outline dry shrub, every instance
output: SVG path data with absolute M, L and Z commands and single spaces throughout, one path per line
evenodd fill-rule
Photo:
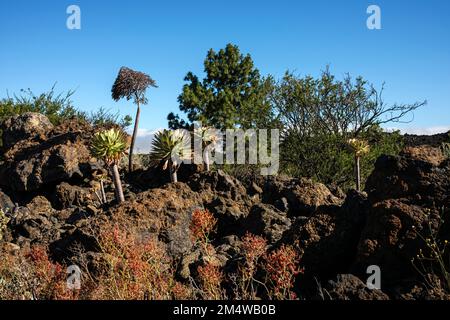
M 203 255 L 202 262 L 197 268 L 195 278 L 189 284 L 178 282 L 175 275 L 176 266 L 173 259 L 167 253 L 166 246 L 155 237 L 144 236 L 139 227 L 117 223 L 105 223 L 95 231 L 101 250 L 96 256 L 94 269 L 90 269 L 88 260 L 78 262 L 83 270 L 81 290 L 68 290 L 66 267 L 50 260 L 45 247 L 34 246 L 29 250 L 2 250 L 0 262 L 0 299 L 41 299 L 45 300 L 60 299 L 131 300 L 139 300 L 152 299 L 156 300 L 173 299 L 182 300 L 199 298 L 211 300 L 226 299 L 229 293 L 227 284 L 233 285 L 235 299 L 294 299 L 295 295 L 292 291 L 296 275 L 300 272 L 298 266 L 299 260 L 297 252 L 290 246 L 284 245 L 274 251 L 268 252 L 265 238 L 247 233 L 241 240 L 242 257 L 235 274 L 225 274 L 215 256 L 215 249 L 209 242 L 209 236 L 217 222 L 207 210 L 197 210 L 193 215 L 191 230 L 196 241 L 200 242 Z M 98 270 L 92 275 L 89 270 Z M 84 256 L 80 252 L 77 257 Z
M 6 250 L 2 252 L 2 258 L 0 264 L 0 300 L 20 300 L 24 299 L 29 300 L 60 300 L 77 299 L 79 292 L 76 290 L 68 290 L 66 269 L 61 265 L 50 260 L 45 247 L 39 246 L 34 246 L 30 249 L 14 253 L 7 252 Z
M 267 242 L 263 237 L 247 233 L 242 239 L 242 246 L 243 260 L 238 267 L 238 273 L 234 279 L 237 292 L 235 294 L 240 299 L 249 300 L 249 299 L 253 300 L 257 298 L 257 287 L 263 284 L 256 279 L 256 271 L 257 273 L 260 258 L 266 254 Z
M 192 236 L 194 241 L 198 241 L 206 243 L 210 242 L 209 241 L 209 235 L 213 232 L 215 227 L 217 223 L 217 219 L 214 218 L 213 214 L 206 209 L 195 209 L 192 214 L 192 218 L 190 228 Z
M 246 269 L 248 273 L 253 274 L 256 269 L 260 257 L 261 257 L 266 253 L 267 241 L 263 237 L 254 235 L 248 232 L 242 239 L 242 248 L 245 260 Z
M 294 285 L 295 278 L 302 270 L 298 267 L 299 263 L 299 256 L 296 250 L 292 246 L 286 245 L 282 245 L 281 247 L 267 254 L 263 266 L 267 273 L 265 282 L 269 288 L 269 292 L 270 298 L 280 300 L 291 299 L 295 299 L 296 297 L 295 293 L 291 291 Z
M 129 68 L 125 67 L 121 67 L 119 71 L 118 75 L 112 88 L 112 97 L 116 102 L 122 98 L 126 98 L 128 100 L 134 99 L 135 102 L 144 103 L 146 102 L 143 96 L 145 92 L 148 87 L 157 87 L 155 81 L 148 75 L 139 71 L 135 71 Z
M 202 295 L 204 299 L 209 300 L 216 300 L 223 299 L 224 295 L 221 286 L 221 284 L 224 279 L 223 273 L 220 269 L 220 267 L 211 263 L 207 263 L 207 264 L 203 266 L 199 266 L 197 269 L 198 273 L 198 278 L 200 282 L 200 287 L 202 291 Z
M 172 260 L 168 255 L 163 244 L 156 239 L 151 237 L 142 237 L 137 231 L 124 230 L 117 226 L 103 228 L 100 233 L 99 242 L 102 249 L 107 271 L 97 279 L 98 285 L 92 295 L 92 299 L 144 300 L 148 299 L 153 300 L 161 300 L 177 298 L 189 299 L 191 295 L 190 290 L 182 284 L 175 281 L 174 276 L 175 269 Z
M 210 234 L 214 231 L 217 224 L 217 219 L 214 218 L 213 214 L 206 209 L 197 209 L 193 211 L 190 226 L 191 236 L 193 241 L 201 246 L 206 254 L 209 255 L 213 251 L 211 247 L 210 240 Z

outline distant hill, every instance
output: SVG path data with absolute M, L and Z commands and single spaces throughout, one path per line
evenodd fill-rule
M 420 135 L 406 134 L 404 135 L 405 145 L 408 146 L 412 146 L 429 145 L 434 147 L 438 147 L 444 142 L 448 142 L 450 139 L 450 130 L 449 132 L 432 135 Z

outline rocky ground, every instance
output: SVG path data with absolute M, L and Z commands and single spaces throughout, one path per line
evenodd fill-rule
M 138 169 L 131 174 L 123 174 L 125 202 L 119 205 L 115 204 L 111 181 L 105 181 L 108 204 L 102 204 L 96 195 L 99 185 L 98 177 L 107 173 L 102 163 L 91 157 L 88 145 L 95 128 L 73 121 L 54 127 L 44 116 L 31 113 L 9 119 L 3 123 L 3 161 L 0 165 L 0 207 L 9 219 L 0 241 L 5 254 L 17 254 L 36 245 L 45 246 L 51 260 L 62 265 L 77 264 L 82 258 L 90 274 L 98 274 L 105 252 L 99 243 L 97 231 L 105 224 L 118 223 L 128 229 L 137 228 L 140 233 L 158 240 L 175 268 L 173 276 L 181 284 L 197 278 L 198 268 L 212 261 L 225 274 L 234 274 L 242 257 L 244 236 L 249 233 L 265 238 L 270 253 L 284 246 L 293 247 L 298 254 L 298 272 L 291 290 L 301 299 L 365 299 L 450 299 L 445 270 L 441 268 L 432 246 L 438 249 L 448 271 L 449 252 L 445 248 L 445 240 L 450 238 L 450 163 L 435 146 L 424 145 L 417 139 L 398 156 L 383 156 L 378 159 L 375 169 L 366 183 L 366 192 L 349 191 L 346 195 L 341 191 L 309 180 L 284 177 L 256 178 L 245 183 L 220 171 L 204 172 L 201 167 L 184 166 L 180 170 L 178 183 L 170 183 L 168 174 L 158 169 Z M 210 251 L 208 255 L 192 239 L 192 213 L 198 208 L 209 210 L 217 221 L 217 227 L 209 239 Z M 367 268 L 375 264 L 381 269 L 381 290 L 366 288 Z M 225 283 L 220 285 L 231 299 L 234 291 Z M 432 262 L 421 258 L 425 257 L 432 256 Z

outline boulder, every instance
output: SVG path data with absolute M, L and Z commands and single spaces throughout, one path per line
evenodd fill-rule
M 152 166 L 148 168 L 144 168 L 136 169 L 131 173 L 127 173 L 126 177 L 126 181 L 135 189 L 140 191 L 144 191 L 153 188 L 159 188 L 171 182 L 169 172 L 166 170 L 162 170 L 162 168 L 158 166 Z M 200 174 L 203 168 L 201 165 L 189 164 L 182 164 L 178 170 L 178 181 L 188 183 L 192 178 L 196 174 Z
M 308 216 L 315 212 L 318 208 L 322 206 L 337 205 L 343 202 L 342 200 L 333 195 L 329 189 L 323 184 L 314 182 L 308 179 L 301 178 L 301 179 L 281 177 L 270 177 L 266 182 L 264 186 L 264 191 L 262 197 L 262 202 L 274 205 L 281 209 L 283 207 L 287 209 L 290 216 Z M 281 202 L 284 197 L 287 201 L 287 205 Z
M 411 262 L 418 254 L 421 249 L 426 253 L 427 247 L 422 238 L 433 237 L 442 242 L 447 239 L 450 231 L 450 161 L 442 158 L 440 152 L 427 146 L 408 147 L 398 156 L 382 156 L 376 161 L 375 169 L 368 179 L 366 187 L 370 204 L 367 222 L 362 233 L 354 266 L 351 272 L 358 275 L 362 274 L 369 265 L 378 265 L 383 273 L 382 286 L 395 286 L 402 283 L 407 279 L 413 279 L 419 277 L 419 281 L 423 281 Z M 449 256 L 443 256 L 447 261 Z
M 94 252 L 99 253 L 101 250 L 95 231 L 96 227 L 91 225 L 87 220 L 77 221 L 76 225 L 67 225 L 63 228 L 62 228 L 60 236 L 53 241 L 49 241 L 49 249 L 52 259 L 61 262 L 67 262 L 76 260 L 77 255 L 88 252 Z
M 86 207 L 92 204 L 96 201 L 98 202 L 94 193 L 92 190 L 78 186 L 72 185 L 66 182 L 63 182 L 57 186 L 55 191 L 52 195 L 52 201 L 55 207 L 59 209 L 64 209 L 72 207 Z
M 38 196 L 30 204 L 25 207 L 15 207 L 11 214 L 11 220 L 9 224 L 9 229 L 14 240 L 13 242 L 20 245 L 22 247 L 28 243 L 36 243 L 47 244 L 58 239 L 59 239 L 62 225 L 55 216 L 56 211 L 52 209 L 50 203 L 43 197 Z
M 284 232 L 290 228 L 291 222 L 285 213 L 278 210 L 273 206 L 265 204 L 258 204 L 253 206 L 249 214 L 243 222 L 240 230 L 249 232 L 255 235 L 263 236 L 270 243 L 275 243 L 281 239 Z
M 330 280 L 326 289 L 322 294 L 322 298 L 325 300 L 350 300 L 354 301 L 363 300 L 389 300 L 389 296 L 384 293 L 380 290 L 376 289 L 369 289 L 364 282 L 363 282 L 357 277 L 351 274 L 339 274 L 335 280 Z
M 47 216 L 51 215 L 54 210 L 53 209 L 51 204 L 47 198 L 43 196 L 37 196 L 31 200 L 26 206 L 34 215 L 38 214 Z
M 194 175 L 188 183 L 192 190 L 200 193 L 206 198 L 210 198 L 214 195 L 219 195 L 234 201 L 243 199 L 247 197 L 247 191 L 243 184 L 238 180 L 236 178 L 226 174 L 226 173 L 221 170 L 216 171 L 204 172 Z
M 296 244 L 301 254 L 301 262 L 304 269 L 302 285 L 306 286 L 310 285 L 315 286 L 315 278 L 322 280 L 330 279 L 341 273 L 348 273 L 354 261 L 357 251 L 359 240 L 367 218 L 368 202 L 365 194 L 353 190 L 348 193 L 345 203 L 341 207 L 335 206 L 334 207 L 328 206 L 319 208 L 313 215 L 309 217 L 297 218 L 290 229 L 284 235 L 282 241 L 287 244 Z
M 12 210 L 14 208 L 14 204 L 9 197 L 9 196 L 4 193 L 0 190 L 0 210 L 1 210 L 5 213 Z
M 46 117 L 41 114 L 27 114 L 9 118 L 2 124 L 8 126 L 3 135 L 4 142 L 8 147 L 4 155 L 5 161 L 0 167 L 0 185 L 12 191 L 33 191 L 73 179 L 82 179 L 90 176 L 91 172 L 98 166 L 96 160 L 91 158 L 89 150 L 89 137 L 93 130 L 90 126 L 86 124 L 84 130 L 62 132 L 61 128 L 52 126 Z M 66 128 L 67 124 L 62 124 L 61 127 Z
M 46 134 L 53 129 L 53 126 L 46 116 L 38 113 L 27 112 L 21 115 L 17 115 L 4 120 L 0 126 L 2 133 L 3 148 L 8 149 L 21 141 L 28 140 L 41 140 L 45 139 Z
M 446 159 L 441 149 L 427 145 L 412 147 L 411 146 L 405 147 L 401 154 L 412 159 L 430 163 L 434 166 L 439 166 Z
M 221 237 L 239 232 L 242 223 L 247 216 L 249 211 L 248 207 L 242 204 L 242 202 L 233 201 L 233 200 L 226 197 L 219 196 L 210 202 L 206 202 L 205 206 L 214 216 L 218 220 L 217 225 L 217 233 L 219 237 Z
M 367 267 L 371 265 L 378 265 L 383 272 L 382 285 L 390 285 L 409 277 L 413 277 L 418 274 L 410 261 L 417 256 L 421 248 L 426 249 L 421 236 L 428 237 L 430 229 L 433 233 L 437 233 L 440 220 L 440 211 L 432 211 L 416 205 L 406 203 L 402 200 L 392 199 L 379 202 L 372 206 L 369 210 L 367 223 L 364 229 L 358 246 L 358 250 L 353 270 L 358 274 L 364 273 Z
M 156 235 L 160 240 L 166 244 L 169 254 L 176 259 L 180 259 L 183 254 L 187 254 L 192 247 L 191 234 L 189 228 L 191 219 L 191 215 L 194 210 L 202 206 L 201 200 L 197 194 L 193 192 L 186 184 L 180 182 L 172 184 L 169 184 L 161 188 L 154 189 L 138 194 L 135 199 L 123 203 L 110 209 L 109 214 L 115 219 L 128 222 L 138 226 L 143 234 Z
M 252 198 L 247 194 L 247 190 L 241 182 L 234 177 L 227 174 L 221 170 L 216 171 L 203 172 L 193 175 L 188 183 L 192 190 L 196 192 L 201 198 L 206 208 L 211 211 L 218 220 L 217 236 L 221 237 L 233 234 L 239 229 L 242 222 L 247 216 L 251 207 L 255 204 L 255 198 Z
M 423 147 L 422 151 L 429 154 L 418 156 L 418 148 L 408 148 L 400 156 L 382 156 L 376 160 L 374 172 L 367 178 L 366 187 L 366 191 L 369 195 L 369 200 L 373 203 L 384 200 L 393 199 L 408 198 L 418 204 L 428 206 L 440 206 L 449 205 L 450 183 L 450 160 L 442 160 L 438 150 L 430 154 L 429 147 Z

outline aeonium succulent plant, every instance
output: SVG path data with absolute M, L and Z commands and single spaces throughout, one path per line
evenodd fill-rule
M 355 154 L 357 157 L 361 157 L 365 155 L 370 152 L 370 147 L 367 141 L 355 138 L 353 138 L 348 140 L 348 144 L 351 149 Z
M 194 129 L 194 137 L 198 139 L 202 142 L 202 148 L 205 148 L 203 153 L 204 155 L 203 159 L 204 159 L 205 164 L 207 172 L 208 171 L 210 170 L 210 164 L 209 153 L 216 144 L 219 139 L 215 129 L 211 127 L 199 127 Z
M 124 132 L 118 129 L 113 128 L 108 130 L 97 132 L 94 136 L 91 143 L 91 149 L 93 156 L 103 160 L 108 167 L 110 168 L 115 187 L 116 198 L 119 203 L 124 201 L 124 197 L 120 177 L 118 166 L 121 160 L 127 153 L 128 147 L 127 138 Z
M 356 138 L 353 138 L 348 140 L 348 145 L 352 152 L 354 153 L 355 157 L 355 168 L 356 186 L 358 191 L 361 191 L 361 184 L 360 163 L 360 158 L 370 152 L 370 147 L 367 141 Z
M 150 160 L 154 165 L 158 165 L 162 163 L 163 171 L 169 168 L 170 172 L 171 182 L 178 182 L 177 172 L 182 162 L 191 158 L 191 146 L 189 133 L 183 130 L 163 130 L 156 133 L 156 134 L 152 143 L 152 149 L 150 153 Z

